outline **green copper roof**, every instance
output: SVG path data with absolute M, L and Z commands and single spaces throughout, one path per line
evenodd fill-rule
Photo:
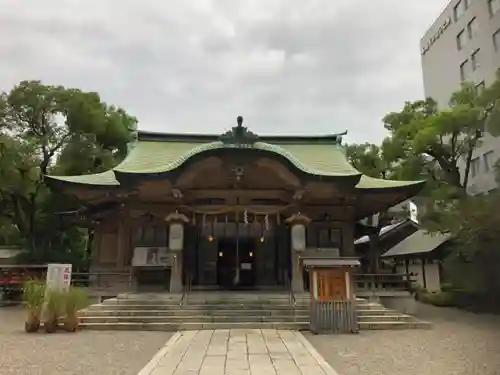
M 48 180 L 91 186 L 111 187 L 120 185 L 114 172 L 137 175 L 144 174 L 158 174 L 172 171 L 184 164 L 193 156 L 219 149 L 232 149 L 236 152 L 243 150 L 252 150 L 268 152 L 283 157 L 300 171 L 311 176 L 334 177 L 361 177 L 355 188 L 362 190 L 373 189 L 401 188 L 419 185 L 423 182 L 394 181 L 382 180 L 364 176 L 348 163 L 343 147 L 339 145 L 340 135 L 305 137 L 307 136 L 271 136 L 258 138 L 245 128 L 237 127 L 225 134 L 226 138 L 213 135 L 196 135 L 139 133 L 139 139 L 123 162 L 110 171 L 91 175 L 71 176 L 47 176 Z M 252 137 L 256 138 L 240 147 L 230 141 L 247 140 Z M 243 129 L 243 133 L 236 134 L 235 130 Z
M 93 174 L 89 175 L 67 176 L 46 176 L 49 178 L 57 181 L 88 185 L 107 186 L 119 186 L 119 182 L 116 180 L 114 172 L 111 170 L 101 173 Z
M 374 189 L 379 189 L 396 188 L 423 185 L 426 181 L 409 181 L 387 180 L 374 178 L 364 175 L 363 175 L 360 180 L 356 186 L 357 189 L 365 190 Z
M 159 173 L 173 171 L 195 155 L 212 150 L 232 148 L 219 141 L 205 143 L 183 142 L 176 142 L 140 141 L 123 162 L 113 169 L 117 172 L 138 174 L 143 173 Z M 356 176 L 361 174 L 347 162 L 343 150 L 340 146 L 329 144 L 283 144 L 279 145 L 262 142 L 256 142 L 250 147 L 243 148 L 246 150 L 251 149 L 270 152 L 282 156 L 300 170 L 311 175 L 326 176 Z M 235 153 L 239 150 L 234 148 Z

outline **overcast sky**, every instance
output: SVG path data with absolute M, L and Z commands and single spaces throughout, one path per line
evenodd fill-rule
M 418 41 L 449 0 L 188 0 L 0 0 L 0 90 L 7 90 L 23 79 L 39 79 L 48 84 L 57 84 L 99 92 L 106 103 L 120 105 L 139 119 L 139 129 L 166 132 L 189 132 L 220 133 L 234 125 L 236 116 L 242 114 L 249 129 L 261 134 L 323 134 L 348 130 L 347 142 L 380 141 L 385 133 L 380 120 L 387 112 L 400 109 L 405 101 L 420 98 L 423 94 Z

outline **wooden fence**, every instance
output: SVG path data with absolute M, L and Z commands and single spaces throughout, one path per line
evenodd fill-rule
M 316 334 L 321 333 L 358 333 L 358 320 L 355 300 L 320 301 L 311 300 L 310 319 L 310 331 Z

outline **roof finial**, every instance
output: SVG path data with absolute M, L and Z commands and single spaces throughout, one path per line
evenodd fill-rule
M 228 145 L 232 145 L 238 147 L 251 147 L 258 140 L 258 136 L 252 132 L 247 129 L 247 127 L 243 126 L 243 117 L 238 115 L 237 120 L 237 126 L 234 127 L 229 131 L 221 135 L 220 139 L 224 144 Z

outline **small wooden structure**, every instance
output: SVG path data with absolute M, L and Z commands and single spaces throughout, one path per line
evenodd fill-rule
M 449 252 L 449 242 L 452 236 L 437 233 L 433 235 L 422 228 L 392 247 L 382 255 L 382 259 L 390 259 L 394 262 L 395 268 L 397 273 L 409 275 L 412 274 L 416 276 L 414 282 L 417 285 L 431 292 L 436 292 L 441 290 L 442 274 L 442 262 Z
M 310 328 L 311 332 L 316 333 L 358 333 L 358 326 L 356 306 L 356 300 L 354 292 L 353 267 L 361 265 L 359 260 L 354 258 L 326 258 L 315 257 L 313 258 L 304 258 L 303 263 L 309 270 L 311 301 Z

